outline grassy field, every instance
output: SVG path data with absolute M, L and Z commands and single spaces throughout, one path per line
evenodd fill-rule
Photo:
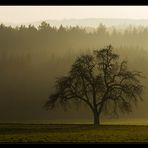
M 43 143 L 54 142 L 52 143 L 59 142 L 83 142 L 81 143 L 88 142 L 139 142 L 148 142 L 148 126 L 140 125 L 102 125 L 99 127 L 95 129 L 92 125 L 88 124 L 85 125 L 81 124 L 30 124 L 0 124 L 0 142 L 3 143 L 9 143 L 13 142 L 18 143 Z

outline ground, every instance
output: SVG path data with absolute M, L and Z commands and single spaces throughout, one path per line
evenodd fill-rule
M 92 142 L 90 143 L 99 142 L 148 142 L 148 126 L 142 125 L 101 125 L 97 128 L 94 128 L 92 125 L 88 124 L 37 124 L 0 124 L 0 142 L 3 143 L 11 142 L 20 143 L 33 143 L 44 143 L 44 142 L 48 143 L 53 142 L 53 143 L 58 142 L 83 142 L 81 143 L 88 142 Z

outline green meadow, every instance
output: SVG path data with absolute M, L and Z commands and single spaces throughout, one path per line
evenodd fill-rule
M 105 121 L 101 122 L 104 123 L 97 128 L 94 128 L 92 124 L 78 124 L 78 122 L 74 124 L 69 124 L 67 121 L 67 124 L 57 124 L 53 123 L 47 124 L 40 124 L 18 123 L 1 123 L 0 126 L 0 143 L 61 143 L 65 142 L 69 143 L 83 143 L 110 142 L 148 142 L 148 127 L 147 120 L 142 119 L 140 120 L 135 120 L 137 119 L 129 121 L 127 120 L 119 120 L 119 123 L 115 122 L 115 120 Z M 135 123 L 135 125 L 131 124 Z

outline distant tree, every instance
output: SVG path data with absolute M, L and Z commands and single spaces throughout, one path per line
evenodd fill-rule
M 28 27 L 28 31 L 32 32 L 36 32 L 37 30 L 34 25 L 29 24 Z
M 57 103 L 65 105 L 69 102 L 73 101 L 79 103 L 83 102 L 88 105 L 91 110 L 93 114 L 94 120 L 94 125 L 97 126 L 100 124 L 100 116 L 103 110 L 108 112 L 112 112 L 117 114 L 119 111 L 128 112 L 132 112 L 132 105 L 142 98 L 143 87 L 139 79 L 142 77 L 140 72 L 128 70 L 126 61 L 122 61 L 119 65 L 119 55 L 113 53 L 113 49 L 111 45 L 107 46 L 107 47 L 100 50 L 95 50 L 91 56 L 91 54 L 87 55 L 82 55 L 76 59 L 68 75 L 60 78 L 56 82 L 56 92 L 50 95 L 48 100 L 45 105 L 47 108 L 53 109 Z
M 64 25 L 60 25 L 59 30 L 58 28 L 58 32 L 62 33 L 66 31 L 66 28 L 62 26 Z
M 105 25 L 101 24 L 97 27 L 97 33 L 102 34 L 100 35 L 104 35 L 106 33 L 106 29 Z
M 48 33 L 48 31 L 50 31 L 52 29 L 50 25 L 51 24 L 49 24 L 45 21 L 44 21 L 38 26 L 38 30 L 43 31 Z

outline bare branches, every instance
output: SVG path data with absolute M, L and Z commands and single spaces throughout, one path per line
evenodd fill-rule
M 109 112 L 113 111 L 117 116 L 117 112 L 120 110 L 123 112 L 132 112 L 132 105 L 137 103 L 142 97 L 143 87 L 140 80 L 142 77 L 141 72 L 133 71 L 129 71 L 127 65 L 127 61 L 118 62 L 119 56 L 113 52 L 113 47 L 110 45 L 100 50 L 95 50 L 93 55 L 82 55 L 76 59 L 68 75 L 59 79 L 57 79 L 56 84 L 56 92 L 50 96 L 48 101 L 45 105 L 51 108 L 54 108 L 55 104 L 58 103 L 66 105 L 70 100 L 78 103 L 85 102 L 90 108 L 93 112 L 95 116 L 99 116 L 103 109 L 112 108 Z

